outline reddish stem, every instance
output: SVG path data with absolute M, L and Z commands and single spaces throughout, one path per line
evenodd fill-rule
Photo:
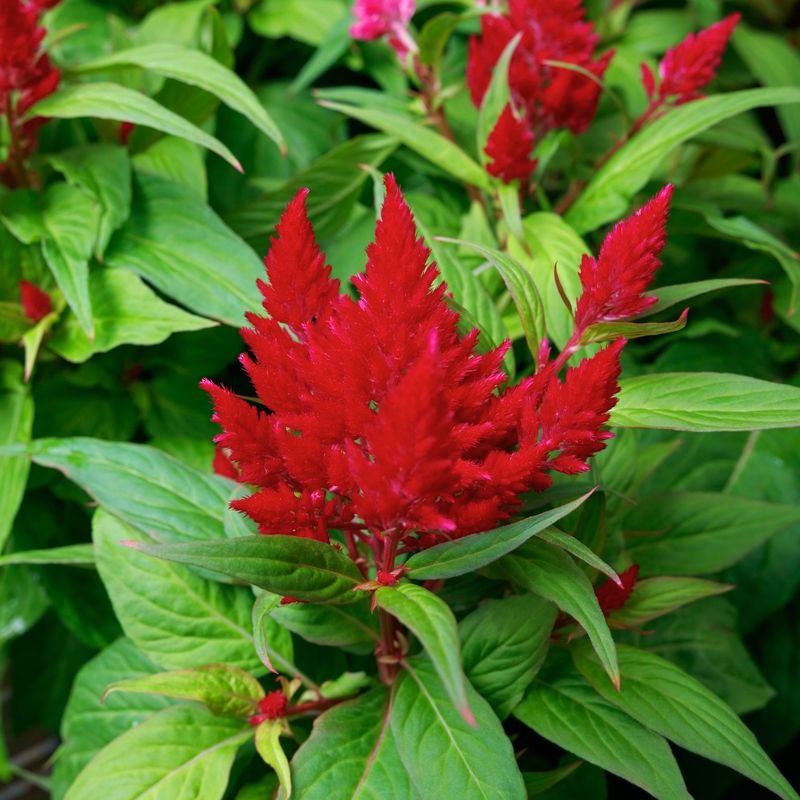
M 380 680 L 386 685 L 392 685 L 397 675 L 399 661 L 402 655 L 400 651 L 396 635 L 397 631 L 397 622 L 395 618 L 383 609 L 379 609 L 380 630 L 381 638 L 375 649 Z M 382 543 L 382 557 L 380 561 L 380 569 L 390 573 L 394 568 L 394 563 L 401 532 L 397 531 L 384 533 Z
M 10 93 L 6 96 L 5 113 L 7 118 L 9 133 L 9 141 L 8 145 L 9 151 L 7 162 L 13 179 L 16 186 L 25 186 L 28 184 L 26 171 L 22 162 L 22 154 L 18 138 L 19 132 L 18 127 L 18 123 L 13 102 Z M 13 186 L 9 188 L 17 188 Z
M 290 717 L 313 711 L 323 711 L 336 705 L 342 701 L 338 699 L 328 699 L 322 698 L 315 701 L 311 701 L 287 707 L 285 716 Z

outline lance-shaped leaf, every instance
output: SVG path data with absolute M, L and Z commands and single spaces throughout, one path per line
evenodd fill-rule
M 628 646 L 620 646 L 619 655 L 623 681 L 621 691 L 612 687 L 590 651 L 582 647 L 574 652 L 577 666 L 600 694 L 607 700 L 644 725 L 688 750 L 728 766 L 767 788 L 785 800 L 797 800 L 798 796 L 760 746 L 756 739 L 730 707 L 698 681 L 670 662 L 651 652 Z
M 80 566 L 95 566 L 94 548 L 92 544 L 77 544 L 46 549 L 15 552 L 0 556 L 0 566 L 16 564 L 54 564 Z
M 401 583 L 393 587 L 380 587 L 375 594 L 377 605 L 393 616 L 414 633 L 426 651 L 452 701 L 466 720 L 472 724 L 474 718 L 467 701 L 465 679 L 461 665 L 461 652 L 456 619 L 448 605 L 436 595 L 421 586 L 409 583 Z
M 477 142 L 477 149 L 481 163 L 485 164 L 488 159 L 485 153 L 486 143 L 502 112 L 511 99 L 508 77 L 509 66 L 513 55 L 523 34 L 519 32 L 507 45 L 494 67 L 491 81 L 481 103 L 476 130 Z
M 539 537 L 543 541 L 558 547 L 602 573 L 619 585 L 620 580 L 617 572 L 613 569 L 580 540 L 574 536 L 554 528 L 542 532 Z
M 641 317 L 647 317 L 698 296 L 724 289 L 763 284 L 767 282 L 757 279 L 709 279 L 706 280 L 660 287 L 648 293 L 658 298 L 657 302 L 642 313 Z
M 153 675 L 129 679 L 111 684 L 105 691 L 104 698 L 115 692 L 154 694 L 175 699 L 193 700 L 203 704 L 215 715 L 237 717 L 247 717 L 255 712 L 258 702 L 265 694 L 259 682 L 249 673 L 239 667 L 223 664 L 211 664 L 195 668 L 158 673 Z
M 273 673 L 280 672 L 294 676 L 302 677 L 293 662 L 293 643 L 290 633 L 274 620 L 271 615 L 275 609 L 279 607 L 281 597 L 264 591 L 257 599 L 252 610 L 252 622 L 255 648 L 261 662 Z
M 351 590 L 364 581 L 353 562 L 331 545 L 304 538 L 280 535 L 252 535 L 225 540 L 157 545 L 141 542 L 129 543 L 138 551 L 166 560 L 197 567 L 210 572 L 225 575 L 237 581 L 257 586 L 273 593 L 317 603 L 343 603 L 356 601 L 357 597 Z
M 405 564 L 408 577 L 424 580 L 455 577 L 479 569 L 508 554 L 579 507 L 593 492 L 588 493 L 559 507 L 494 530 L 468 536 L 432 547 L 412 556 Z
M 621 337 L 630 339 L 661 335 L 676 332 L 683 329 L 686 325 L 689 310 L 687 307 L 676 321 L 668 322 L 639 323 L 635 322 L 604 322 L 588 326 L 581 337 L 581 344 L 585 345 L 615 340 Z
M 255 742 L 256 750 L 264 761 L 274 769 L 280 782 L 283 797 L 289 800 L 292 793 L 292 782 L 291 773 L 288 761 L 279 740 L 281 735 L 284 731 L 284 725 L 281 720 L 268 720 L 259 725 L 255 734 Z
M 281 133 L 274 121 L 248 86 L 233 72 L 205 53 L 172 44 L 158 43 L 121 51 L 78 66 L 76 72 L 91 72 L 104 71 L 114 67 L 136 66 L 202 89 L 214 95 L 229 107 L 242 114 L 278 145 L 285 154 L 286 146 Z
M 514 710 L 514 715 L 538 734 L 580 757 L 609 771 L 642 788 L 659 800 L 691 800 L 674 757 L 666 741 L 602 698 L 577 674 L 567 674 L 552 682 L 535 681 L 523 700 Z

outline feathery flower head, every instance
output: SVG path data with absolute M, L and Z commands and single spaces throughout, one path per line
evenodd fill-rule
M 52 310 L 52 300 L 49 294 L 26 280 L 20 281 L 20 300 L 25 316 L 32 322 L 36 323 L 49 314 Z
M 487 171 L 507 184 L 515 180 L 528 181 L 538 162 L 530 156 L 534 143 L 534 137 L 527 124 L 516 116 L 510 103 L 504 108 L 488 137 L 485 152 L 491 160 L 487 166 Z
M 667 51 L 659 66 L 660 84 L 658 88 L 658 99 L 674 98 L 678 105 L 701 97 L 701 91 L 715 76 L 730 37 L 741 17 L 740 13 L 733 13 L 719 22 L 696 34 L 689 34 L 681 43 Z M 655 92 L 654 81 L 651 76 L 645 79 L 645 88 L 652 97 Z
M 258 713 L 252 716 L 248 719 L 248 723 L 252 726 L 258 726 L 264 722 L 279 719 L 286 716 L 288 707 L 288 698 L 281 690 L 275 690 L 267 693 L 258 703 Z
M 446 287 L 416 230 L 412 214 L 392 176 L 386 176 L 386 197 L 364 273 L 353 278 L 359 300 L 340 294 L 306 216 L 305 192 L 299 192 L 283 214 L 265 261 L 270 283 L 259 282 L 266 316 L 247 314 L 251 326 L 241 332 L 252 353 L 240 358 L 260 400 L 260 409 L 210 381 L 202 382 L 214 401 L 214 419 L 224 430 L 216 439 L 237 466 L 241 480 L 256 487 L 255 493 L 231 504 L 256 521 L 262 534 L 287 534 L 327 541 L 334 528 L 365 541 L 390 535 L 409 550 L 494 527 L 519 508 L 521 492 L 548 488 L 551 470 L 571 474 L 589 469 L 586 460 L 603 447 L 609 435 L 604 428 L 618 388 L 620 340 L 559 377 L 552 364 L 510 389 L 500 366 L 509 343 L 484 354 L 476 350 L 478 331 L 459 336 L 457 315 L 445 302 Z
M 629 599 L 635 587 L 640 568 L 638 564 L 634 564 L 619 575 L 621 586 L 609 578 L 595 589 L 595 594 L 601 610 L 605 616 L 623 607 Z
M 473 103 L 479 107 L 491 81 L 493 71 L 505 48 L 518 33 L 523 34 L 510 63 L 509 83 L 515 107 L 525 110 L 524 115 L 535 135 L 540 136 L 550 129 L 565 127 L 579 134 L 589 126 L 596 112 L 601 90 L 598 82 L 579 72 L 547 63 L 557 61 L 569 63 L 586 70 L 600 80 L 613 54 L 609 52 L 597 60 L 593 56 L 599 40 L 590 23 L 586 21 L 581 0 L 510 0 L 508 15 L 488 14 L 481 17 L 481 36 L 470 39 L 467 79 Z
M 408 30 L 408 24 L 415 13 L 415 0 L 355 0 L 352 11 L 356 21 L 350 28 L 350 35 L 355 39 L 367 41 L 385 37 L 402 61 L 409 52 L 416 52 L 416 45 Z

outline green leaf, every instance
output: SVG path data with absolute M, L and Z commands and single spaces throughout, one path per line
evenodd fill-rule
M 557 612 L 555 605 L 534 595 L 519 595 L 485 602 L 460 622 L 459 631 L 461 637 L 463 667 L 469 681 L 488 702 L 501 720 L 506 718 L 521 699 L 544 661 L 548 650 L 550 637 Z
M 408 577 L 421 580 L 455 577 L 479 569 L 508 554 L 540 532 L 551 526 L 574 511 L 590 496 L 591 492 L 562 506 L 493 530 L 464 537 L 429 548 L 411 556 L 405 564 Z
M 733 374 L 701 373 L 669 373 L 645 375 L 621 380 L 618 401 L 611 413 L 611 424 L 615 426 L 654 428 L 687 431 L 746 431 L 800 426 L 800 388 Z
M 272 618 L 271 614 L 279 607 L 280 597 L 265 592 L 258 596 L 252 610 L 252 624 L 254 636 L 254 644 L 260 660 L 271 672 L 281 672 L 294 676 L 301 676 L 293 662 L 294 650 L 291 635 L 288 631 Z
M 798 796 L 762 749 L 753 735 L 727 705 L 698 681 L 674 665 L 654 653 L 623 645 L 618 648 L 623 679 L 621 691 L 612 687 L 590 653 L 585 650 L 575 651 L 575 660 L 582 672 L 602 696 L 641 723 L 686 749 L 730 767 L 769 789 L 785 800 L 795 800 Z
M 486 190 L 490 189 L 490 182 L 488 174 L 456 144 L 407 115 L 390 110 L 372 107 L 358 107 L 328 100 L 319 101 L 323 107 L 342 113 L 393 136 L 402 143 L 457 179 Z
M 138 725 L 154 712 L 171 704 L 168 699 L 156 696 L 116 694 L 102 701 L 102 688 L 115 681 L 151 675 L 157 668 L 141 654 L 127 638 L 116 641 L 87 663 L 78 673 L 63 718 L 61 732 L 63 742 L 54 766 L 53 781 L 53 800 L 61 800 L 67 788 L 95 754 L 117 737 Z
M 175 699 L 192 700 L 203 704 L 215 715 L 235 717 L 247 717 L 255 712 L 258 702 L 266 695 L 259 682 L 249 673 L 237 667 L 224 664 L 210 664 L 191 669 L 178 670 L 129 679 L 113 683 L 105 688 L 104 699 L 116 692 L 154 694 Z
M 95 562 L 93 544 L 76 544 L 45 549 L 16 552 L 0 556 L 0 566 L 16 564 L 52 564 L 82 566 L 93 566 Z
M 122 545 L 123 541 L 143 541 L 144 535 L 99 509 L 94 518 L 93 533 L 98 569 L 122 628 L 139 650 L 163 668 L 172 669 L 193 668 L 220 661 L 256 671 L 260 666 L 250 629 L 253 595 L 247 588 L 224 585 L 203 578 L 185 568 L 150 558 Z
M 233 72 L 226 68 L 213 58 L 199 51 L 172 44 L 158 43 L 121 51 L 78 66 L 76 71 L 80 73 L 103 71 L 113 67 L 134 66 L 195 86 L 210 93 L 234 110 L 240 113 L 278 145 L 283 153 L 286 149 L 284 139 L 276 124 L 249 87 Z
M 477 143 L 477 151 L 482 164 L 486 164 L 488 160 L 485 150 L 489 136 L 496 124 L 505 106 L 511 102 L 511 95 L 508 75 L 510 62 L 522 37 L 522 33 L 518 33 L 508 42 L 493 69 L 491 80 L 480 105 L 476 130 Z
M 268 720 L 258 726 L 255 733 L 255 746 L 257 751 L 266 764 L 270 765 L 275 771 L 278 776 L 283 795 L 288 799 L 292 793 L 292 780 L 289 764 L 279 740 L 283 727 L 280 720 Z
M 525 217 L 522 224 L 528 252 L 518 240 L 510 239 L 508 245 L 509 254 L 523 265 L 532 277 L 542 300 L 548 337 L 561 349 L 572 334 L 573 322 L 571 311 L 567 309 L 561 297 L 554 275 L 555 267 L 562 287 L 573 308 L 581 291 L 579 268 L 583 254 L 589 253 L 589 248 L 573 228 L 558 215 L 548 212 L 536 212 Z
M 114 83 L 92 82 L 64 87 L 38 102 L 30 113 L 50 118 L 69 119 L 88 117 L 131 123 L 175 135 L 202 146 L 218 154 L 241 172 L 241 165 L 225 145 L 184 118 L 169 110 L 144 94 Z
M 391 715 L 391 730 L 405 770 L 420 797 L 455 798 L 462 800 L 524 800 L 526 794 L 511 743 L 489 705 L 471 686 L 467 685 L 467 700 L 475 715 L 475 726 L 470 726 L 456 710 L 431 664 L 426 659 L 408 659 L 396 685 L 394 704 Z
M 578 233 L 585 233 L 621 217 L 627 212 L 631 199 L 650 179 L 658 167 L 673 149 L 716 124 L 736 115 L 755 108 L 800 103 L 800 89 L 788 88 L 752 89 L 708 97 L 671 109 L 654 122 L 648 125 L 615 153 L 595 174 L 587 187 L 566 215 L 566 220 Z
M 639 536 L 629 538 L 628 545 L 632 559 L 641 565 L 643 574 L 701 575 L 717 572 L 731 565 L 784 528 L 800 520 L 800 507 L 766 502 L 731 495 L 698 492 L 661 494 L 643 499 L 622 521 L 626 530 Z
M 448 11 L 435 15 L 425 22 L 420 31 L 417 41 L 419 49 L 418 57 L 421 63 L 432 66 L 435 70 L 439 70 L 448 41 L 460 23 L 474 15 L 467 12 L 459 14 Z
M 544 772 L 527 772 L 523 773 L 523 777 L 529 798 L 543 794 L 555 787 L 572 774 L 584 763 L 579 760 L 575 760 L 555 769 Z
M 248 21 L 253 30 L 260 35 L 269 38 L 278 38 L 288 36 L 314 46 L 319 45 L 324 39 L 331 26 L 337 22 L 344 12 L 343 5 L 337 0 L 262 0 L 249 11 Z
M 585 345 L 595 343 L 600 343 L 615 340 L 621 337 L 630 339 L 667 334 L 682 330 L 686 325 L 688 314 L 688 307 L 677 320 L 671 321 L 647 323 L 629 322 L 604 322 L 587 326 L 581 338 L 581 344 Z
M 529 349 L 535 359 L 538 355 L 539 345 L 545 334 L 544 308 L 536 286 L 529 273 L 514 259 L 498 250 L 458 239 L 440 238 L 443 241 L 458 245 L 481 255 L 498 270 L 504 281 L 513 300 L 519 316 Z
M 28 386 L 23 383 L 22 368 L 15 362 L 3 360 L 0 364 L 0 445 L 29 442 L 32 430 L 34 415 L 33 399 Z M 1 553 L 12 529 L 15 516 L 24 495 L 31 461 L 23 455 L 0 456 L 0 551 Z
M 567 554 L 544 543 L 535 540 L 527 543 L 523 548 L 505 558 L 494 567 L 491 573 L 493 577 L 504 577 L 521 587 L 551 601 L 576 620 L 586 632 L 609 675 L 616 684 L 619 680 L 619 673 L 614 642 L 588 577 Z
M 363 582 L 363 578 L 352 561 L 329 544 L 301 537 L 278 535 L 253 535 L 237 537 L 231 540 L 201 541 L 162 545 L 142 543 L 136 544 L 136 550 L 158 558 L 202 568 L 207 571 L 222 574 L 277 594 L 316 603 L 348 603 L 358 599 L 352 590 Z
M 541 540 L 556 547 L 558 547 L 602 573 L 615 582 L 619 582 L 619 575 L 611 567 L 575 536 L 563 532 L 555 528 L 543 532 L 538 536 Z
M 354 800 L 421 800 L 422 796 L 414 789 L 399 757 L 391 725 L 394 697 L 383 687 L 377 687 L 366 694 L 328 710 L 316 720 L 309 737 L 296 752 L 291 763 L 296 796 L 305 800 L 328 800 L 339 796 Z
M 695 282 L 662 287 L 648 293 L 658 298 L 658 302 L 646 310 L 642 316 L 648 316 L 665 310 L 675 305 L 683 303 L 687 300 L 704 294 L 724 289 L 750 285 L 762 284 L 765 282 L 757 279 L 711 279 Z
M 667 742 L 602 698 L 578 676 L 568 674 L 551 683 L 536 680 L 521 703 L 515 708 L 514 715 L 538 734 L 580 757 L 640 787 L 659 800 L 690 800 L 681 773 Z
M 343 18 L 329 29 L 323 41 L 310 58 L 299 71 L 290 85 L 290 92 L 297 94 L 308 88 L 311 84 L 344 56 L 350 46 L 351 40 L 349 33 L 350 19 Z
M 90 797 L 101 797 L 105 800 L 198 800 L 221 800 L 227 786 L 229 774 L 237 749 L 253 735 L 241 722 L 213 715 L 201 708 L 183 705 L 164 709 L 110 743 L 90 762 L 66 793 L 65 800 L 84 800 Z
M 731 585 L 698 578 L 660 576 L 637 581 L 633 592 L 623 608 L 613 612 L 609 619 L 610 624 L 618 624 L 624 626 L 637 626 L 658 618 L 690 603 L 730 591 L 736 587 Z
M 214 322 L 188 313 L 173 305 L 164 302 L 137 276 L 125 270 L 115 269 L 102 269 L 91 273 L 89 287 L 95 336 L 90 340 L 77 323 L 69 318 L 56 331 L 48 346 L 67 360 L 79 363 L 85 361 L 96 353 L 107 351 L 124 344 L 152 345 L 161 343 L 175 332 L 198 330 L 215 326 Z
M 381 587 L 374 593 L 377 605 L 397 619 L 413 633 L 423 646 L 453 703 L 466 720 L 473 721 L 473 716 L 467 702 L 465 679 L 461 664 L 461 655 L 457 624 L 454 614 L 444 601 L 428 590 L 415 584 L 402 582 L 393 587 Z
M 62 439 L 40 439 L 31 444 L 30 451 L 35 463 L 58 470 L 85 490 L 105 509 L 158 540 L 177 541 L 196 538 L 203 540 L 223 537 L 226 508 L 236 486 L 228 480 L 196 470 L 162 451 L 148 446 L 78 437 Z
M 129 221 L 113 238 L 106 255 L 107 265 L 131 270 L 147 280 L 163 293 L 174 298 L 195 312 L 238 326 L 243 323 L 244 311 L 258 309 L 258 294 L 255 283 L 263 274 L 263 267 L 253 251 L 242 241 L 195 195 L 184 188 L 155 176 L 138 176 L 135 181 L 133 209 Z
M 304 604 L 291 604 L 280 606 L 271 612 L 272 618 L 284 627 L 308 641 L 323 646 L 332 647 L 363 655 L 372 651 L 379 640 L 376 616 L 370 612 L 368 600 L 364 599 L 344 606 L 327 605 L 323 606 Z
M 123 147 L 106 143 L 98 143 L 66 150 L 49 157 L 54 167 L 66 177 L 69 182 L 91 193 L 97 200 L 100 206 L 100 216 L 95 255 L 101 258 L 113 232 L 123 224 L 130 213 L 131 201 L 131 168 L 127 150 Z
M 37 622 L 48 608 L 49 602 L 47 595 L 32 571 L 24 566 L 12 566 L 11 568 L 0 570 L 0 646 L 25 633 Z

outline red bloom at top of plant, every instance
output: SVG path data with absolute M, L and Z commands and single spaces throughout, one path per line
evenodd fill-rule
M 488 14 L 481 17 L 481 35 L 470 40 L 467 80 L 474 104 L 479 107 L 489 86 L 496 65 L 506 47 L 518 33 L 522 35 L 510 63 L 509 82 L 515 107 L 525 110 L 525 116 L 535 135 L 539 136 L 553 128 L 566 127 L 576 133 L 584 132 L 595 115 L 601 91 L 599 81 L 613 56 L 610 52 L 595 60 L 594 52 L 599 40 L 590 23 L 586 21 L 580 0 L 510 0 L 508 15 Z M 549 63 L 556 61 L 568 63 L 591 73 L 597 80 L 574 70 Z
M 534 376 L 507 390 L 501 364 L 509 344 L 482 355 L 476 352 L 477 330 L 463 337 L 457 331 L 458 316 L 445 302 L 446 288 L 416 231 L 413 218 L 392 176 L 386 176 L 386 196 L 365 272 L 353 279 L 359 300 L 340 294 L 305 216 L 305 192 L 300 192 L 285 210 L 266 261 L 270 285 L 260 284 L 268 317 L 247 314 L 251 327 L 241 331 L 253 354 L 241 357 L 262 405 L 262 410 L 207 380 L 202 383 L 215 402 L 215 419 L 224 430 L 216 439 L 237 464 L 243 481 L 259 487 L 255 494 L 231 504 L 253 518 L 262 532 L 288 534 L 328 541 L 329 530 L 339 528 L 359 536 L 391 533 L 412 548 L 494 527 L 518 509 L 520 492 L 548 488 L 552 469 L 570 474 L 588 469 L 586 460 L 603 447 L 608 434 L 604 429 L 618 387 L 620 340 L 559 378 L 555 363 L 546 365 Z
M 506 183 L 510 183 L 515 180 L 527 181 L 538 163 L 530 155 L 534 144 L 534 137 L 526 123 L 517 117 L 510 103 L 505 107 L 488 137 L 485 153 L 491 160 L 487 167 L 488 172 Z
M 622 586 L 610 579 L 606 580 L 595 589 L 597 601 L 605 617 L 624 606 L 634 590 L 640 568 L 638 564 L 634 564 L 619 575 Z
M 39 17 L 42 11 L 52 6 L 55 2 L 24 2 L 20 0 L 0 0 L 0 114 L 6 116 L 11 140 L 7 161 L 0 165 L 0 177 L 9 183 L 8 174 L 11 168 L 11 162 L 21 163 L 35 148 L 35 136 L 42 121 L 39 117 L 22 123 L 21 118 L 33 105 L 56 89 L 60 78 L 60 73 L 51 65 L 48 55 L 39 50 L 45 31 L 39 24 Z
M 666 242 L 666 224 L 673 187 L 668 185 L 644 206 L 631 216 L 614 226 L 604 241 L 598 259 L 585 254 L 579 271 L 583 292 L 577 304 L 575 319 L 576 329 L 583 330 L 588 326 L 599 322 L 620 320 L 640 314 L 656 302 L 656 298 L 642 295 L 661 264 L 659 256 Z
M 677 46 L 668 50 L 659 65 L 660 84 L 658 91 L 658 99 L 675 98 L 676 103 L 680 104 L 696 99 L 700 96 L 700 92 L 715 76 L 729 39 L 741 17 L 740 13 L 733 13 L 719 22 L 696 34 L 690 34 Z M 650 78 L 648 94 L 654 95 L 654 82 Z
M 366 41 L 386 37 L 401 59 L 409 52 L 415 50 L 416 46 L 407 29 L 408 24 L 415 12 L 415 0 L 355 0 L 352 11 L 356 21 L 350 28 L 350 33 L 353 38 Z
M 275 690 L 267 693 L 258 703 L 259 712 L 248 719 L 250 725 L 257 726 L 264 722 L 282 718 L 286 716 L 288 707 L 288 698 L 281 690 Z
M 20 281 L 20 301 L 26 317 L 33 322 L 37 322 L 49 314 L 52 310 L 52 300 L 49 294 L 26 280 Z

